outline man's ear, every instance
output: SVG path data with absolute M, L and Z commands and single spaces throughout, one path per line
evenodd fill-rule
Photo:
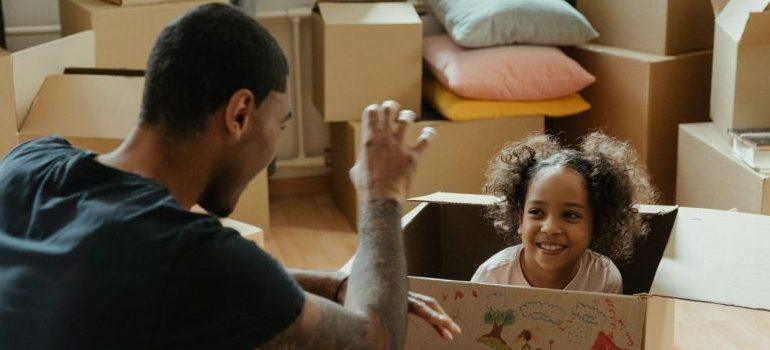
M 253 122 L 251 115 L 255 113 L 256 108 L 253 93 L 247 89 L 239 89 L 231 96 L 224 110 L 224 120 L 227 131 L 231 134 L 238 138 L 243 134 L 249 124 Z

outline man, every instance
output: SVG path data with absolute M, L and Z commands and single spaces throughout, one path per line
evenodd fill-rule
M 275 260 L 232 230 L 223 228 L 216 217 L 189 212 L 194 203 L 221 217 L 230 214 L 246 184 L 275 156 L 276 138 L 290 116 L 286 95 L 287 63 L 276 42 L 261 26 L 227 5 L 204 5 L 177 20 L 162 31 L 150 56 L 139 124 L 116 151 L 100 156 L 74 148 L 61 138 L 48 137 L 26 143 L 9 152 L 0 167 L 0 349 L 92 348 L 143 348 L 396 349 L 403 347 L 407 308 L 430 323 L 447 339 L 460 330 L 432 299 L 417 295 L 408 298 L 399 221 L 401 207 L 416 161 L 429 142 L 424 138 L 413 147 L 403 146 L 405 124 L 411 115 L 404 111 L 400 122 L 394 122 L 399 105 L 389 102 L 364 110 L 365 133 L 361 159 L 350 174 L 361 196 L 360 245 L 349 281 L 336 274 L 284 270 Z

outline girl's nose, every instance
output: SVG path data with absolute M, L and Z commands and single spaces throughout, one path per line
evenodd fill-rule
M 558 234 L 562 233 L 562 229 L 561 228 L 558 224 L 555 219 L 549 216 L 545 221 L 544 219 L 541 229 L 542 232 L 548 234 Z

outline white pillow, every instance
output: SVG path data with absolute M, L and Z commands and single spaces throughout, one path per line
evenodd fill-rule
M 564 0 L 427 0 L 434 13 L 455 42 L 462 46 L 471 48 L 515 44 L 531 44 L 565 46 L 583 44 L 598 37 L 598 34 L 585 17 Z

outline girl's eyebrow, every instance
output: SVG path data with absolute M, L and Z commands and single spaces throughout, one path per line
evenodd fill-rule
M 585 209 L 585 206 L 581 204 L 573 202 L 567 202 L 566 205 L 572 207 L 578 207 L 582 209 Z

